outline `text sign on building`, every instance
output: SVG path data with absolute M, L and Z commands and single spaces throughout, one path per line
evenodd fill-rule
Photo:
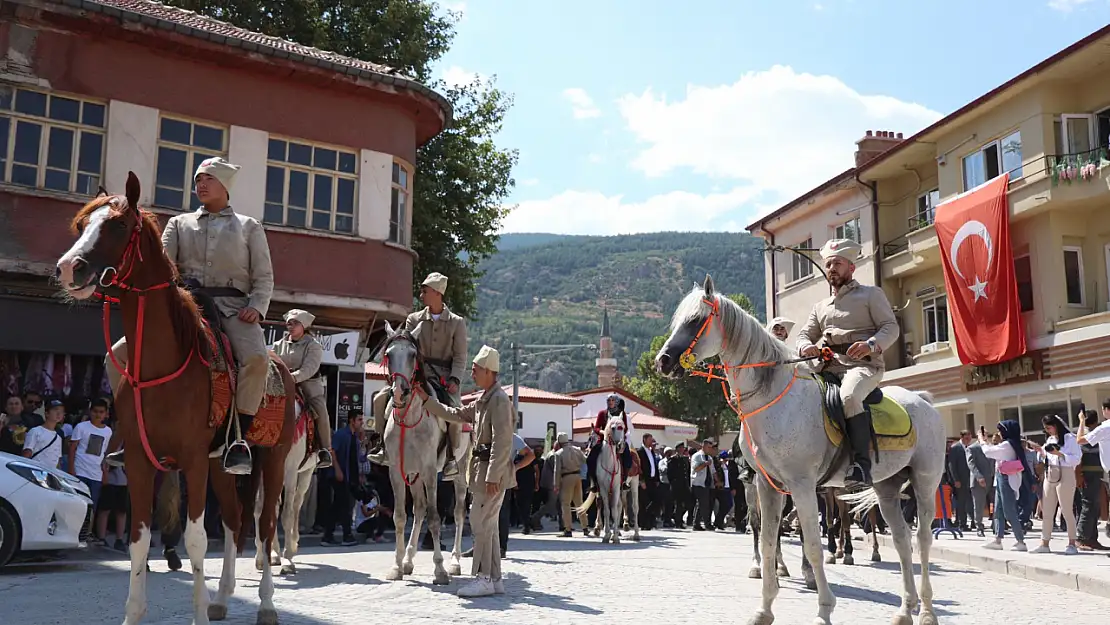
M 963 373 L 965 391 L 974 391 L 1011 384 L 1021 383 L 1039 380 L 1043 378 L 1043 350 L 1029 351 L 1023 356 L 1001 363 L 990 365 L 965 367 Z
M 331 331 L 312 331 L 311 333 L 324 348 L 323 364 L 352 366 L 356 364 L 360 335 L 358 331 L 337 332 Z M 283 324 L 271 323 L 266 323 L 262 325 L 267 345 L 272 345 L 283 337 L 286 328 Z

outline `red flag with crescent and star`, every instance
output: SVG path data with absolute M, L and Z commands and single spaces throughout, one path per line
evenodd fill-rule
M 983 365 L 1000 363 L 1023 355 L 1027 350 L 1014 269 L 1014 263 L 1009 230 L 1009 207 L 1007 197 L 1009 175 L 1005 174 L 972 190 L 943 203 L 935 209 L 935 226 L 942 258 L 949 307 L 955 334 L 957 355 L 964 364 Z

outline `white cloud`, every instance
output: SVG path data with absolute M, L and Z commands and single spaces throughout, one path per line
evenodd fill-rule
M 1070 12 L 1076 8 L 1089 3 L 1094 0 L 1049 0 L 1048 5 L 1052 9 L 1063 12 Z
M 563 97 L 571 104 L 573 115 L 575 119 L 583 119 L 599 117 L 601 112 L 587 92 L 581 88 L 567 88 L 562 92 Z
M 448 86 L 459 86 L 471 84 L 475 79 L 484 79 L 487 77 L 480 73 L 466 70 L 458 66 L 449 66 L 441 71 L 441 77 Z
M 733 218 L 745 207 L 758 208 L 756 191 L 751 186 L 739 186 L 727 192 L 703 195 L 682 191 L 675 191 L 651 197 L 642 202 L 628 201 L 621 195 L 608 196 L 596 191 L 565 191 L 554 197 L 545 200 L 523 201 L 508 215 L 503 224 L 502 232 L 549 232 L 565 234 L 611 235 L 663 231 L 741 230 L 746 225 Z
M 653 178 L 684 169 L 713 178 L 741 180 L 752 184 L 758 191 L 777 194 L 784 200 L 802 193 L 854 164 L 855 142 L 869 129 L 902 132 L 908 136 L 940 118 L 941 114 L 918 104 L 905 102 L 889 96 L 861 94 L 834 77 L 799 73 L 788 67 L 775 66 L 766 71 L 746 73 L 735 84 L 710 87 L 688 86 L 684 99 L 673 102 L 648 90 L 640 95 L 626 95 L 617 102 L 629 129 L 644 147 L 633 160 L 632 167 Z

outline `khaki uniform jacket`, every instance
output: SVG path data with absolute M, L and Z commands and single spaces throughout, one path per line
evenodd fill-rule
M 267 238 L 261 224 L 254 218 L 238 214 L 230 207 L 214 215 L 202 207 L 194 212 L 175 216 L 169 220 L 162 234 L 162 241 L 169 259 L 175 263 L 182 277 L 196 279 L 205 287 L 235 288 L 245 293 L 246 297 L 215 297 L 217 307 L 224 317 L 235 316 L 241 308 L 251 307 L 265 318 L 273 294 L 274 278 Z
M 796 350 L 800 353 L 810 346 L 820 346 L 821 338 L 827 338 L 825 343 L 829 346 L 841 346 L 845 348 L 856 342 L 874 338 L 878 347 L 885 352 L 895 344 L 900 332 L 898 324 L 889 301 L 881 288 L 860 284 L 855 279 L 839 289 L 836 294 L 817 303 L 799 333 Z M 843 354 L 836 354 L 836 361 L 844 367 L 867 367 L 877 370 L 885 369 L 885 365 L 881 355 L 872 355 L 872 361 L 855 360 Z
M 409 314 L 405 323 L 405 329 L 418 338 L 423 358 L 450 363 L 449 367 L 435 363 L 427 363 L 437 375 L 462 381 L 466 372 L 467 340 L 466 320 L 452 312 L 445 306 L 439 320 L 434 320 L 428 308 Z
M 516 486 L 512 447 L 515 424 L 512 409 L 512 402 L 501 386 L 496 384 L 477 400 L 461 408 L 446 407 L 430 396 L 425 405 L 432 415 L 447 421 L 475 423 L 473 431 L 476 447 L 486 445 L 491 447 L 489 462 L 480 460 L 476 453 L 471 455 L 468 478 L 471 488 L 482 488 L 482 483 L 488 482 L 497 483 L 503 491 Z
M 323 382 L 318 376 L 320 366 L 323 360 L 324 352 L 322 345 L 312 336 L 306 333 L 299 341 L 293 341 L 288 334 L 274 344 L 274 351 L 289 368 L 293 377 L 305 399 L 309 399 L 323 395 L 325 391 Z
M 582 464 L 586 462 L 586 456 L 579 448 L 568 442 L 553 454 L 554 458 L 554 476 L 557 482 L 563 474 L 576 473 L 580 473 Z

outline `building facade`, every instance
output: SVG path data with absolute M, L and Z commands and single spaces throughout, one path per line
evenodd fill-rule
M 446 127 L 451 111 L 443 97 L 389 68 L 235 28 L 225 23 L 146 0 L 5 1 L 0 26 L 0 139 L 4 147 L 0 170 L 0 312 L 7 330 L 0 335 L 0 367 L 6 376 L 1 395 L 48 376 L 59 387 L 57 372 L 69 367 L 70 387 L 82 386 L 85 398 L 105 391 L 99 360 L 105 352 L 98 307 L 61 305 L 50 282 L 56 260 L 72 243 L 68 221 L 101 187 L 120 193 L 130 170 L 142 184 L 141 205 L 163 219 L 198 208 L 191 177 L 200 160 L 219 155 L 242 167 L 231 191 L 233 208 L 264 223 L 272 258 L 276 287 L 266 322 L 269 340 L 280 338 L 282 314 L 291 307 L 306 309 L 317 316 L 316 328 L 328 351 L 329 394 L 334 406 L 341 400 L 342 372 L 350 389 L 362 389 L 365 343 L 385 319 L 401 319 L 411 308 L 413 262 L 410 233 L 416 149 Z
M 1059 414 L 1075 426 L 1080 405 L 1096 409 L 1110 394 L 1110 217 L 1110 89 L 1101 78 L 1103 64 L 1110 59 L 1109 26 L 1081 40 L 911 137 L 869 133 L 861 143 L 852 177 L 858 191 L 867 195 L 871 220 L 859 227 L 865 255 L 855 274 L 861 282 L 881 285 L 896 311 L 903 334 L 897 348 L 886 353 L 887 370 L 883 384 L 933 392 L 950 434 L 1010 418 L 1018 420 L 1027 434 L 1038 436 L 1043 414 Z M 1028 352 L 1012 361 L 979 367 L 965 365 L 957 358 L 940 249 L 934 221 L 938 206 L 1003 174 L 1010 174 L 1007 196 L 1015 278 Z M 807 231 L 824 229 L 834 202 L 808 198 L 823 194 L 812 192 L 748 227 L 754 233 L 768 239 L 778 223 L 796 239 Z M 813 298 L 787 287 L 773 288 L 767 299 L 782 310 L 809 309 Z M 877 155 L 868 151 L 868 138 L 894 139 Z

